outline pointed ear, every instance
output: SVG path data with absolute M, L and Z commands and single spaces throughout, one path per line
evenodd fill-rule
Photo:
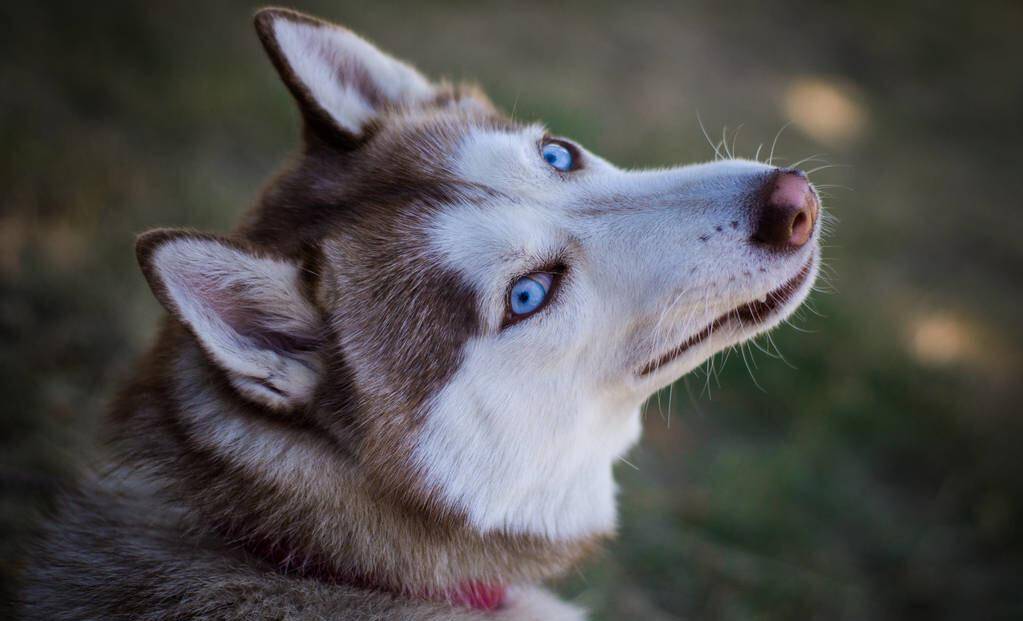
M 319 349 L 321 330 L 321 316 L 303 292 L 298 265 L 288 260 L 262 255 L 234 241 L 187 231 L 155 230 L 139 236 L 136 248 L 139 263 L 153 292 L 168 311 L 188 327 L 211 360 L 223 369 L 234 388 L 246 398 L 276 410 L 289 410 L 308 402 L 320 376 Z
M 386 107 L 412 104 L 433 97 L 434 89 L 428 81 L 412 67 L 389 56 L 347 29 L 287 9 L 269 8 L 258 11 L 255 18 L 257 33 L 281 77 L 297 101 L 305 119 L 315 130 L 339 132 L 345 138 L 356 140 L 362 135 L 364 127 Z

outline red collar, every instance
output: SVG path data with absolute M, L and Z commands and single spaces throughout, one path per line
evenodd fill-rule
M 426 589 L 418 591 L 401 591 L 389 588 L 381 581 L 371 575 L 335 569 L 321 559 L 300 556 L 286 551 L 282 545 L 266 542 L 250 541 L 242 545 L 247 552 L 272 564 L 279 573 L 311 579 L 330 584 L 351 586 L 425 600 L 447 602 L 454 606 L 460 606 L 482 611 L 494 611 L 501 607 L 506 597 L 506 586 L 470 580 L 442 590 Z
M 506 587 L 499 585 L 487 584 L 477 581 L 466 581 L 453 588 L 449 588 L 436 597 L 426 597 L 426 599 L 446 601 L 455 606 L 461 606 L 480 611 L 494 611 L 501 607 L 506 595 Z

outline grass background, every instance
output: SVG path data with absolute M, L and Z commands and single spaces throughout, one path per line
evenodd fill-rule
M 342 22 L 434 76 L 477 79 L 500 105 L 524 119 L 538 118 L 623 166 L 660 165 L 713 158 L 696 115 L 717 140 L 724 125 L 739 154 L 749 156 L 788 122 L 775 151 L 784 163 L 817 153 L 840 165 L 812 175 L 827 190 L 826 208 L 840 220 L 826 250 L 834 293 L 815 296 L 800 318 L 760 344 L 689 377 L 650 401 L 642 444 L 621 469 L 622 535 L 607 553 L 558 586 L 604 619 L 1006 619 L 1023 617 L 1023 423 L 1020 410 L 1023 196 L 1023 5 L 1017 2 L 844 1 L 831 3 L 692 0 L 677 3 L 295 2 L 297 7 Z M 255 40 L 248 2 L 5 3 L 0 10 L 0 340 L 0 595 L 8 599 L 19 566 L 18 547 L 89 447 L 105 402 L 149 340 L 160 311 L 134 265 L 132 235 L 157 225 L 226 230 L 297 142 L 298 116 Z

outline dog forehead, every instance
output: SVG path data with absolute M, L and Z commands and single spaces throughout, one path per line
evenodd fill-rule
M 519 197 L 534 195 L 538 196 L 545 188 L 537 186 L 539 181 L 553 179 L 548 170 L 541 166 L 542 160 L 538 151 L 546 132 L 538 123 L 516 128 L 499 128 L 475 127 L 465 132 L 456 151 L 452 169 L 463 180 L 469 183 L 484 185 L 504 193 Z
M 553 258 L 564 248 L 572 244 L 572 213 L 568 207 L 573 195 L 569 185 L 541 158 L 540 147 L 546 135 L 544 127 L 537 124 L 515 127 L 474 127 L 464 133 L 455 152 L 451 170 L 461 183 L 490 190 L 486 200 L 448 204 L 431 216 L 428 227 L 429 244 L 447 264 L 466 276 L 478 287 L 492 286 L 494 278 L 504 278 Z
M 430 246 L 446 265 L 461 273 L 480 291 L 493 287 L 494 279 L 502 279 L 535 267 L 540 263 L 557 258 L 569 235 L 559 214 L 540 205 L 527 201 L 497 199 L 490 203 L 453 205 L 436 213 L 427 224 L 427 233 Z

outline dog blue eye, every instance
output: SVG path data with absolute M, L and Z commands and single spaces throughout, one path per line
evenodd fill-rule
M 554 168 L 560 171 L 566 172 L 572 169 L 573 165 L 573 156 L 569 149 L 562 145 L 554 142 L 550 142 L 543 145 L 541 152 L 546 162 Z
M 509 306 L 512 314 L 518 316 L 531 314 L 540 308 L 548 295 L 553 279 L 551 274 L 538 272 L 521 278 L 513 284 L 509 294 Z

